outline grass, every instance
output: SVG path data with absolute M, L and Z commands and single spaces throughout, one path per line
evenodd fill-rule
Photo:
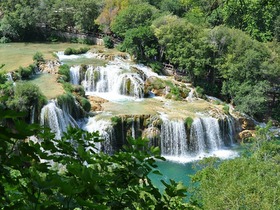
M 46 99 L 51 99 L 56 98 L 64 93 L 64 90 L 61 84 L 56 82 L 57 76 L 58 75 L 52 74 L 38 74 L 40 75 L 36 75 L 29 81 L 32 83 L 37 85 L 45 96 L 48 98 Z
M 33 63 L 33 55 L 37 52 L 41 52 L 43 55 L 45 59 L 53 59 L 53 53 L 59 51 L 63 51 L 68 47 L 77 48 L 89 46 L 87 45 L 74 43 L 9 43 L 5 44 L 0 44 L 0 65 L 5 64 L 4 68 L 2 69 L 8 72 L 16 70 L 19 66 L 21 66 L 25 67 L 32 63 Z

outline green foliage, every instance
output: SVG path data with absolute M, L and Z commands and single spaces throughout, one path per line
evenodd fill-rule
M 22 79 L 29 79 L 31 76 L 32 75 L 34 74 L 35 70 L 34 71 L 35 67 L 34 65 L 30 65 L 27 67 L 19 67 L 19 69 L 17 71 Z
M 202 87 L 198 86 L 195 88 L 195 91 L 198 97 L 200 98 L 204 98 L 205 97 L 204 93 L 205 95 L 204 89 Z
M 256 138 L 247 151 L 246 156 L 242 156 L 231 160 L 220 162 L 215 159 L 209 159 L 204 161 L 204 168 L 195 175 L 193 179 L 197 184 L 195 187 L 195 196 L 196 202 L 200 204 L 203 209 L 238 209 L 242 208 L 249 209 L 278 209 L 280 204 L 278 198 L 280 194 L 280 189 L 279 180 L 276 174 L 279 174 L 280 170 L 279 162 L 280 143 L 275 141 L 270 133 L 268 124 L 267 127 L 258 129 Z
M 163 65 L 161 62 L 156 61 L 152 61 L 147 64 L 147 65 L 152 68 L 153 71 L 159 74 L 161 74 L 162 73 Z
M 114 48 L 114 44 L 113 41 L 110 36 L 106 36 L 103 38 L 104 44 L 104 46 L 109 49 Z
M 111 26 L 112 31 L 118 35 L 122 37 L 125 37 L 126 32 L 131 29 L 135 29 L 141 27 L 145 27 L 149 26 L 151 22 L 154 18 L 156 14 L 157 10 L 152 6 L 148 4 L 142 3 L 144 4 L 139 4 L 136 6 L 132 5 L 120 11 L 117 16 L 112 23 Z
M 61 77 L 62 81 L 67 82 L 71 81 L 70 80 L 70 66 L 66 65 L 68 64 L 64 64 L 60 66 L 59 67 L 58 73 L 64 77 Z
M 68 47 L 70 48 L 67 48 L 64 52 L 65 55 L 80 54 L 86 53 L 86 52 L 90 50 L 91 49 L 87 47 L 76 49 L 72 48 Z
M 81 97 L 79 101 L 81 105 L 86 112 L 89 112 L 91 109 L 91 105 L 88 99 L 87 99 L 83 97 Z
M 2 43 L 8 43 L 12 41 L 7 37 L 4 36 L 0 38 L 0 43 L 4 44 Z
M 189 117 L 188 116 L 185 120 L 185 124 L 188 129 L 190 129 L 193 122 L 193 118 Z
M 1 137 L 0 146 L 1 150 L 0 157 L 0 168 L 3 173 L 0 177 L 1 195 L 0 205 L 5 208 L 22 209 L 54 209 L 148 209 L 194 209 L 194 207 L 183 202 L 185 195 L 186 189 L 182 184 L 172 181 L 168 184 L 164 182 L 166 189 L 162 195 L 152 183 L 148 176 L 149 173 L 159 173 L 155 169 L 155 163 L 156 159 L 161 159 L 159 149 L 154 147 L 148 149 L 147 144 L 148 140 L 142 139 L 128 139 L 128 145 L 125 146 L 123 151 L 119 151 L 112 155 L 107 155 L 101 152 L 96 152 L 95 143 L 102 141 L 97 133 L 89 133 L 71 127 L 61 140 L 55 140 L 54 135 L 47 130 L 35 125 L 28 125 L 15 119 L 22 115 L 11 112 L 1 112 L 1 121 L 8 119 L 13 120 L 13 128 L 9 129 L 0 124 Z M 30 140 L 23 141 L 35 133 L 43 140 L 39 142 Z
M 119 124 L 122 120 L 121 118 L 117 116 L 113 116 L 111 119 L 113 125 Z
M 223 108 L 224 113 L 228 115 L 229 114 L 229 110 L 230 110 L 228 105 L 224 105 Z
M 31 83 L 27 82 L 18 82 L 14 88 L 14 94 L 11 96 L 9 98 L 6 102 L 7 107 L 13 110 L 20 112 L 25 112 L 29 113 L 32 107 L 37 107 L 37 110 L 41 108 L 46 103 L 46 99 L 45 98 L 38 87 L 35 85 Z
M 40 52 L 36 52 L 33 57 L 33 61 L 34 61 L 36 65 L 45 61 L 45 60 L 42 53 Z
M 123 40 L 122 46 L 121 46 L 123 50 L 125 50 L 132 55 L 134 55 L 137 60 L 148 60 L 152 59 L 158 54 L 157 49 L 157 43 L 156 38 L 153 33 L 151 29 L 149 27 L 145 27 L 139 26 L 141 27 L 131 29 L 126 32 L 124 42 Z

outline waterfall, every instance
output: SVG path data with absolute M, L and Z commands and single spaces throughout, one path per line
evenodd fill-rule
M 9 81 L 13 83 L 14 83 L 14 81 L 12 77 L 12 74 L 10 72 L 6 74 L 7 80 L 8 81 Z
M 120 65 L 113 64 L 109 64 L 105 67 L 101 67 L 93 68 L 92 66 L 87 69 L 85 76 L 85 80 L 83 81 L 83 85 L 87 93 L 87 94 L 96 93 L 109 93 L 112 95 L 121 95 L 132 96 L 136 98 L 143 98 L 144 94 L 144 82 L 140 75 L 131 71 L 128 67 L 128 69 Z
M 42 108 L 40 118 L 40 123 L 41 125 L 49 127 L 54 134 L 55 132 L 55 139 L 59 139 L 63 136 L 63 132 L 66 132 L 68 126 L 76 127 L 78 126 L 76 122 L 72 117 L 72 116 L 67 113 L 57 106 L 57 103 L 53 100 L 52 99 L 49 103 Z
M 34 105 L 32 107 L 31 105 L 30 116 L 30 124 L 33 124 L 35 121 L 35 109 L 36 109 Z
M 114 138 L 113 127 L 110 121 L 102 119 L 97 119 L 94 117 L 90 117 L 92 118 L 89 118 L 87 123 L 84 127 L 83 129 L 89 132 L 99 132 L 100 136 L 104 141 L 95 143 L 95 144 L 97 151 L 102 151 L 108 154 L 112 154 L 114 152 L 113 150 Z
M 183 120 L 178 120 L 176 121 L 170 120 L 164 117 L 162 117 L 163 123 L 161 126 L 161 152 L 163 156 L 186 156 L 187 152 L 187 139 L 185 127 Z
M 195 119 L 193 123 L 192 123 L 190 135 L 191 139 L 189 144 L 190 146 L 190 151 L 197 154 L 208 151 L 214 151 L 219 149 L 223 147 L 224 143 L 222 138 L 221 131 L 218 120 L 214 118 L 210 117 L 202 117 L 204 118 L 199 118 Z
M 193 122 L 191 127 L 190 138 L 189 149 L 190 147 L 190 152 L 195 153 L 200 153 L 205 151 L 206 149 L 205 137 L 205 133 L 202 122 L 200 118 L 196 118 Z
M 225 118 L 220 121 L 220 126 L 222 130 L 223 137 L 225 145 L 227 146 L 231 146 L 235 143 L 234 138 L 236 134 L 236 126 L 235 119 L 231 116 L 226 115 Z
M 193 102 L 194 100 L 194 90 L 195 92 L 194 88 L 191 88 L 191 90 L 188 95 L 186 99 L 188 102 Z
M 79 85 L 80 81 L 80 66 L 72 66 L 70 69 L 70 82 L 74 85 Z

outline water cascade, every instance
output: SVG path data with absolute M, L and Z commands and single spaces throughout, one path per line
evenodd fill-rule
M 70 82 L 74 85 L 79 85 L 80 83 L 80 66 L 73 66 L 71 67 L 70 68 Z
M 98 131 L 101 137 L 104 141 L 96 143 L 95 144 L 97 151 L 102 151 L 108 154 L 112 154 L 114 151 L 113 147 L 114 145 L 114 131 L 111 121 L 102 119 L 96 119 L 95 117 L 91 117 L 83 128 L 85 130 L 89 132 L 96 132 Z
M 54 134 L 55 132 L 55 137 L 56 139 L 60 139 L 65 131 L 66 131 L 68 126 L 77 127 L 78 127 L 77 123 L 73 118 L 73 117 L 66 112 L 59 108 L 57 104 L 53 99 L 49 103 L 42 108 L 40 118 L 40 123 L 41 125 L 49 127 Z
M 185 127 L 184 122 L 183 120 L 177 120 L 175 121 L 167 119 L 166 117 L 162 117 L 163 122 L 161 126 L 161 147 L 162 155 L 165 156 L 176 156 L 178 157 L 187 155 L 187 139 Z
M 116 64 L 112 63 L 104 67 L 99 67 L 95 68 L 91 66 L 88 68 L 85 74 L 85 80 L 83 81 L 83 85 L 87 94 L 106 93 L 113 95 L 122 95 L 131 96 L 137 98 L 143 98 L 144 94 L 144 82 L 140 75 L 136 73 L 131 71 L 128 66 L 120 66 Z
M 143 65 L 135 64 L 134 65 L 117 58 L 106 65 L 97 67 L 90 65 L 86 67 L 86 71 L 81 73 L 79 66 L 71 67 L 70 72 L 71 83 L 75 85 L 81 84 L 83 85 L 87 95 L 97 95 L 110 101 L 103 104 L 104 111 L 102 113 L 96 112 L 96 116 L 86 119 L 86 123 L 81 126 L 84 130 L 91 132 L 99 131 L 100 136 L 105 140 L 96 144 L 97 150 L 110 154 L 121 148 L 123 144 L 127 143 L 126 138 L 130 136 L 137 138 L 142 136 L 150 139 L 150 145 L 157 146 L 161 148 L 162 155 L 166 157 L 177 157 L 173 160 L 185 159 L 188 162 L 203 156 L 224 150 L 225 147 L 229 147 L 234 143 L 235 129 L 236 125 L 233 117 L 222 114 L 215 118 L 210 116 L 213 109 L 210 103 L 202 100 L 194 100 L 195 91 L 192 87 L 188 97 L 184 96 L 185 100 L 177 103 L 160 96 L 143 100 L 138 100 L 131 102 L 131 100 L 120 100 L 123 96 L 136 99 L 144 97 L 145 82 L 150 77 L 161 77 Z M 79 110 L 70 97 L 58 100 L 59 104 L 52 100 L 41 110 L 41 124 L 50 127 L 55 134 L 57 139 L 61 138 L 62 134 L 68 125 L 77 126 L 76 120 L 86 117 L 83 113 L 79 114 Z M 170 87 L 165 84 L 173 81 L 166 77 L 162 76 L 162 80 L 167 80 L 160 83 L 163 87 L 158 90 L 166 88 L 166 94 L 170 92 Z M 189 111 L 194 120 L 190 128 L 187 126 L 183 120 L 190 116 Z M 69 59 L 65 55 L 59 54 L 61 59 Z M 174 82 L 174 85 L 185 87 L 187 84 L 179 84 Z M 209 115 L 201 115 L 197 112 L 209 113 Z M 146 82 L 146 88 L 151 84 Z
M 190 139 L 189 148 L 191 152 L 197 154 L 208 151 L 214 151 L 222 148 L 224 145 L 218 120 L 214 118 L 210 117 L 204 117 L 202 118 L 196 118 L 192 124 L 190 134 Z

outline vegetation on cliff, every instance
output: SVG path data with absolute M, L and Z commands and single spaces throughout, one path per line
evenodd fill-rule
M 279 60 L 279 25 L 280 3 L 274 0 L 264 1 L 206 1 L 202 0 L 196 1 L 180 1 L 160 0 L 156 1 L 142 0 L 106 0 L 102 1 L 88 0 L 76 1 L 72 0 L 62 1 L 51 1 L 39 0 L 31 2 L 27 1 L 9 1 L 3 0 L 0 5 L 0 34 L 2 42 L 10 40 L 18 41 L 23 40 L 59 40 L 59 36 L 53 31 L 79 33 L 90 33 L 103 32 L 110 36 L 113 41 L 117 37 L 124 41 L 116 47 L 132 54 L 137 59 L 150 65 L 158 71 L 161 63 L 170 63 L 179 71 L 185 73 L 186 80 L 191 82 L 196 86 L 203 88 L 206 94 L 217 96 L 235 105 L 241 111 L 261 119 L 271 117 L 279 120 L 279 81 L 280 75 Z M 105 40 L 108 47 L 112 47 L 112 43 L 108 45 L 108 36 Z M 70 40 L 76 42 L 80 40 Z

